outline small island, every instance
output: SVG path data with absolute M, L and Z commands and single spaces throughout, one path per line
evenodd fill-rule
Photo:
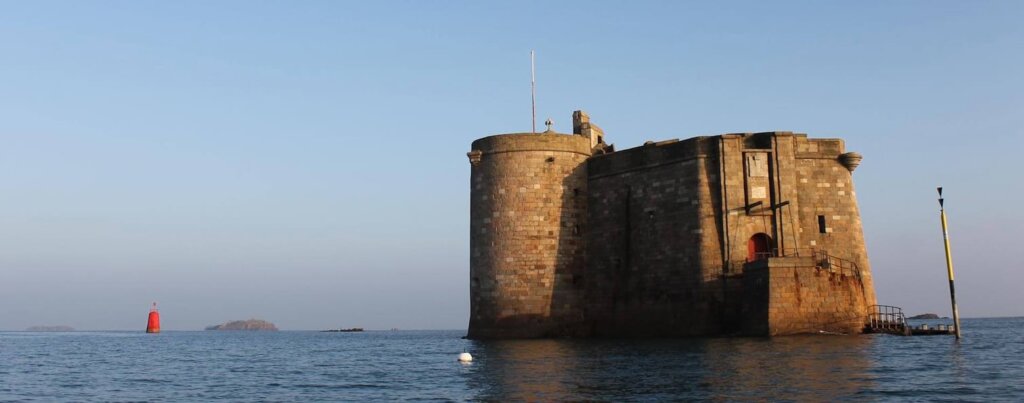
M 32 326 L 26 329 L 26 331 L 31 332 L 72 332 L 76 330 L 70 326 L 62 325 L 55 325 L 51 326 L 45 325 L 40 325 L 38 326 Z
M 275 325 L 264 320 L 256 319 L 251 319 L 247 320 L 239 320 L 227 322 L 219 325 L 215 325 L 206 327 L 205 330 L 219 331 L 278 331 Z
M 324 330 L 320 332 L 363 332 L 364 330 L 365 329 L 359 327 L 356 327 L 352 328 L 348 328 L 334 329 Z
M 925 313 L 927 314 L 922 314 L 909 317 L 908 319 L 939 319 L 941 318 L 937 315 L 933 313 Z

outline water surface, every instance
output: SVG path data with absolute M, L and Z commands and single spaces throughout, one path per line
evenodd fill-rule
M 964 339 L 958 343 L 952 336 L 904 337 L 882 335 L 654 340 L 546 340 L 481 342 L 461 339 L 465 331 L 371 331 L 360 333 L 283 332 L 166 332 L 154 335 L 137 332 L 86 332 L 54 333 L 0 332 L 0 401 L 102 400 L 107 401 L 172 400 L 286 401 L 391 400 L 593 400 L 616 401 L 686 400 L 956 400 L 961 401 L 1024 400 L 1024 318 L 964 319 Z M 474 363 L 463 366 L 455 359 L 463 350 L 474 354 Z

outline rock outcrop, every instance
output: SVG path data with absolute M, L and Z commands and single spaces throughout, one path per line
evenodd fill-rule
M 215 325 L 206 327 L 205 330 L 229 330 L 252 331 L 276 331 L 278 330 L 275 325 L 264 320 L 256 319 L 251 319 L 247 320 L 239 320 L 227 322 L 219 325 Z
M 33 326 L 26 329 L 26 331 L 33 332 L 71 332 L 75 329 L 69 326 L 59 325 L 50 326 L 44 325 L 38 326 Z
M 909 317 L 908 319 L 939 319 L 941 318 L 937 315 L 932 313 L 925 313 L 927 314 L 922 314 Z

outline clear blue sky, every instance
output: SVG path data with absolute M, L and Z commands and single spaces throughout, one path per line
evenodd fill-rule
M 0 4 L 0 330 L 64 323 L 80 329 L 143 329 L 149 301 L 160 301 L 166 329 L 194 329 L 231 319 L 261 317 L 289 330 L 361 325 L 368 328 L 464 328 L 468 320 L 468 149 L 473 138 L 529 129 L 529 50 L 538 52 L 538 115 L 555 119 L 556 130 L 569 131 L 571 110 L 586 109 L 620 149 L 652 140 L 745 131 L 785 130 L 846 139 L 848 148 L 866 155 L 854 176 L 880 302 L 903 306 L 911 313 L 950 312 L 934 186 L 945 185 L 963 316 L 1024 315 L 1021 232 L 1024 228 L 1020 153 L 1024 146 L 1024 2 L 595 2 L 287 2 L 25 1 Z

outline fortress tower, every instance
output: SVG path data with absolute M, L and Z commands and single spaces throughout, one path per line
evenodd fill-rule
M 561 336 L 583 321 L 582 293 L 582 274 L 584 266 L 583 234 L 586 223 L 586 161 L 591 155 L 591 138 L 580 135 L 559 134 L 549 130 L 541 134 L 523 133 L 495 135 L 474 141 L 468 154 L 471 164 L 471 314 L 469 332 L 470 338 Z
M 470 276 L 471 313 L 468 338 L 516 338 L 573 336 L 647 336 L 778 335 L 821 332 L 859 333 L 875 296 L 851 174 L 863 157 L 847 151 L 841 139 L 810 139 L 804 134 L 785 132 L 740 133 L 653 142 L 619 152 L 605 142 L 605 134 L 580 110 L 573 114 L 573 135 L 548 132 L 494 135 L 474 141 L 468 154 L 471 165 Z

